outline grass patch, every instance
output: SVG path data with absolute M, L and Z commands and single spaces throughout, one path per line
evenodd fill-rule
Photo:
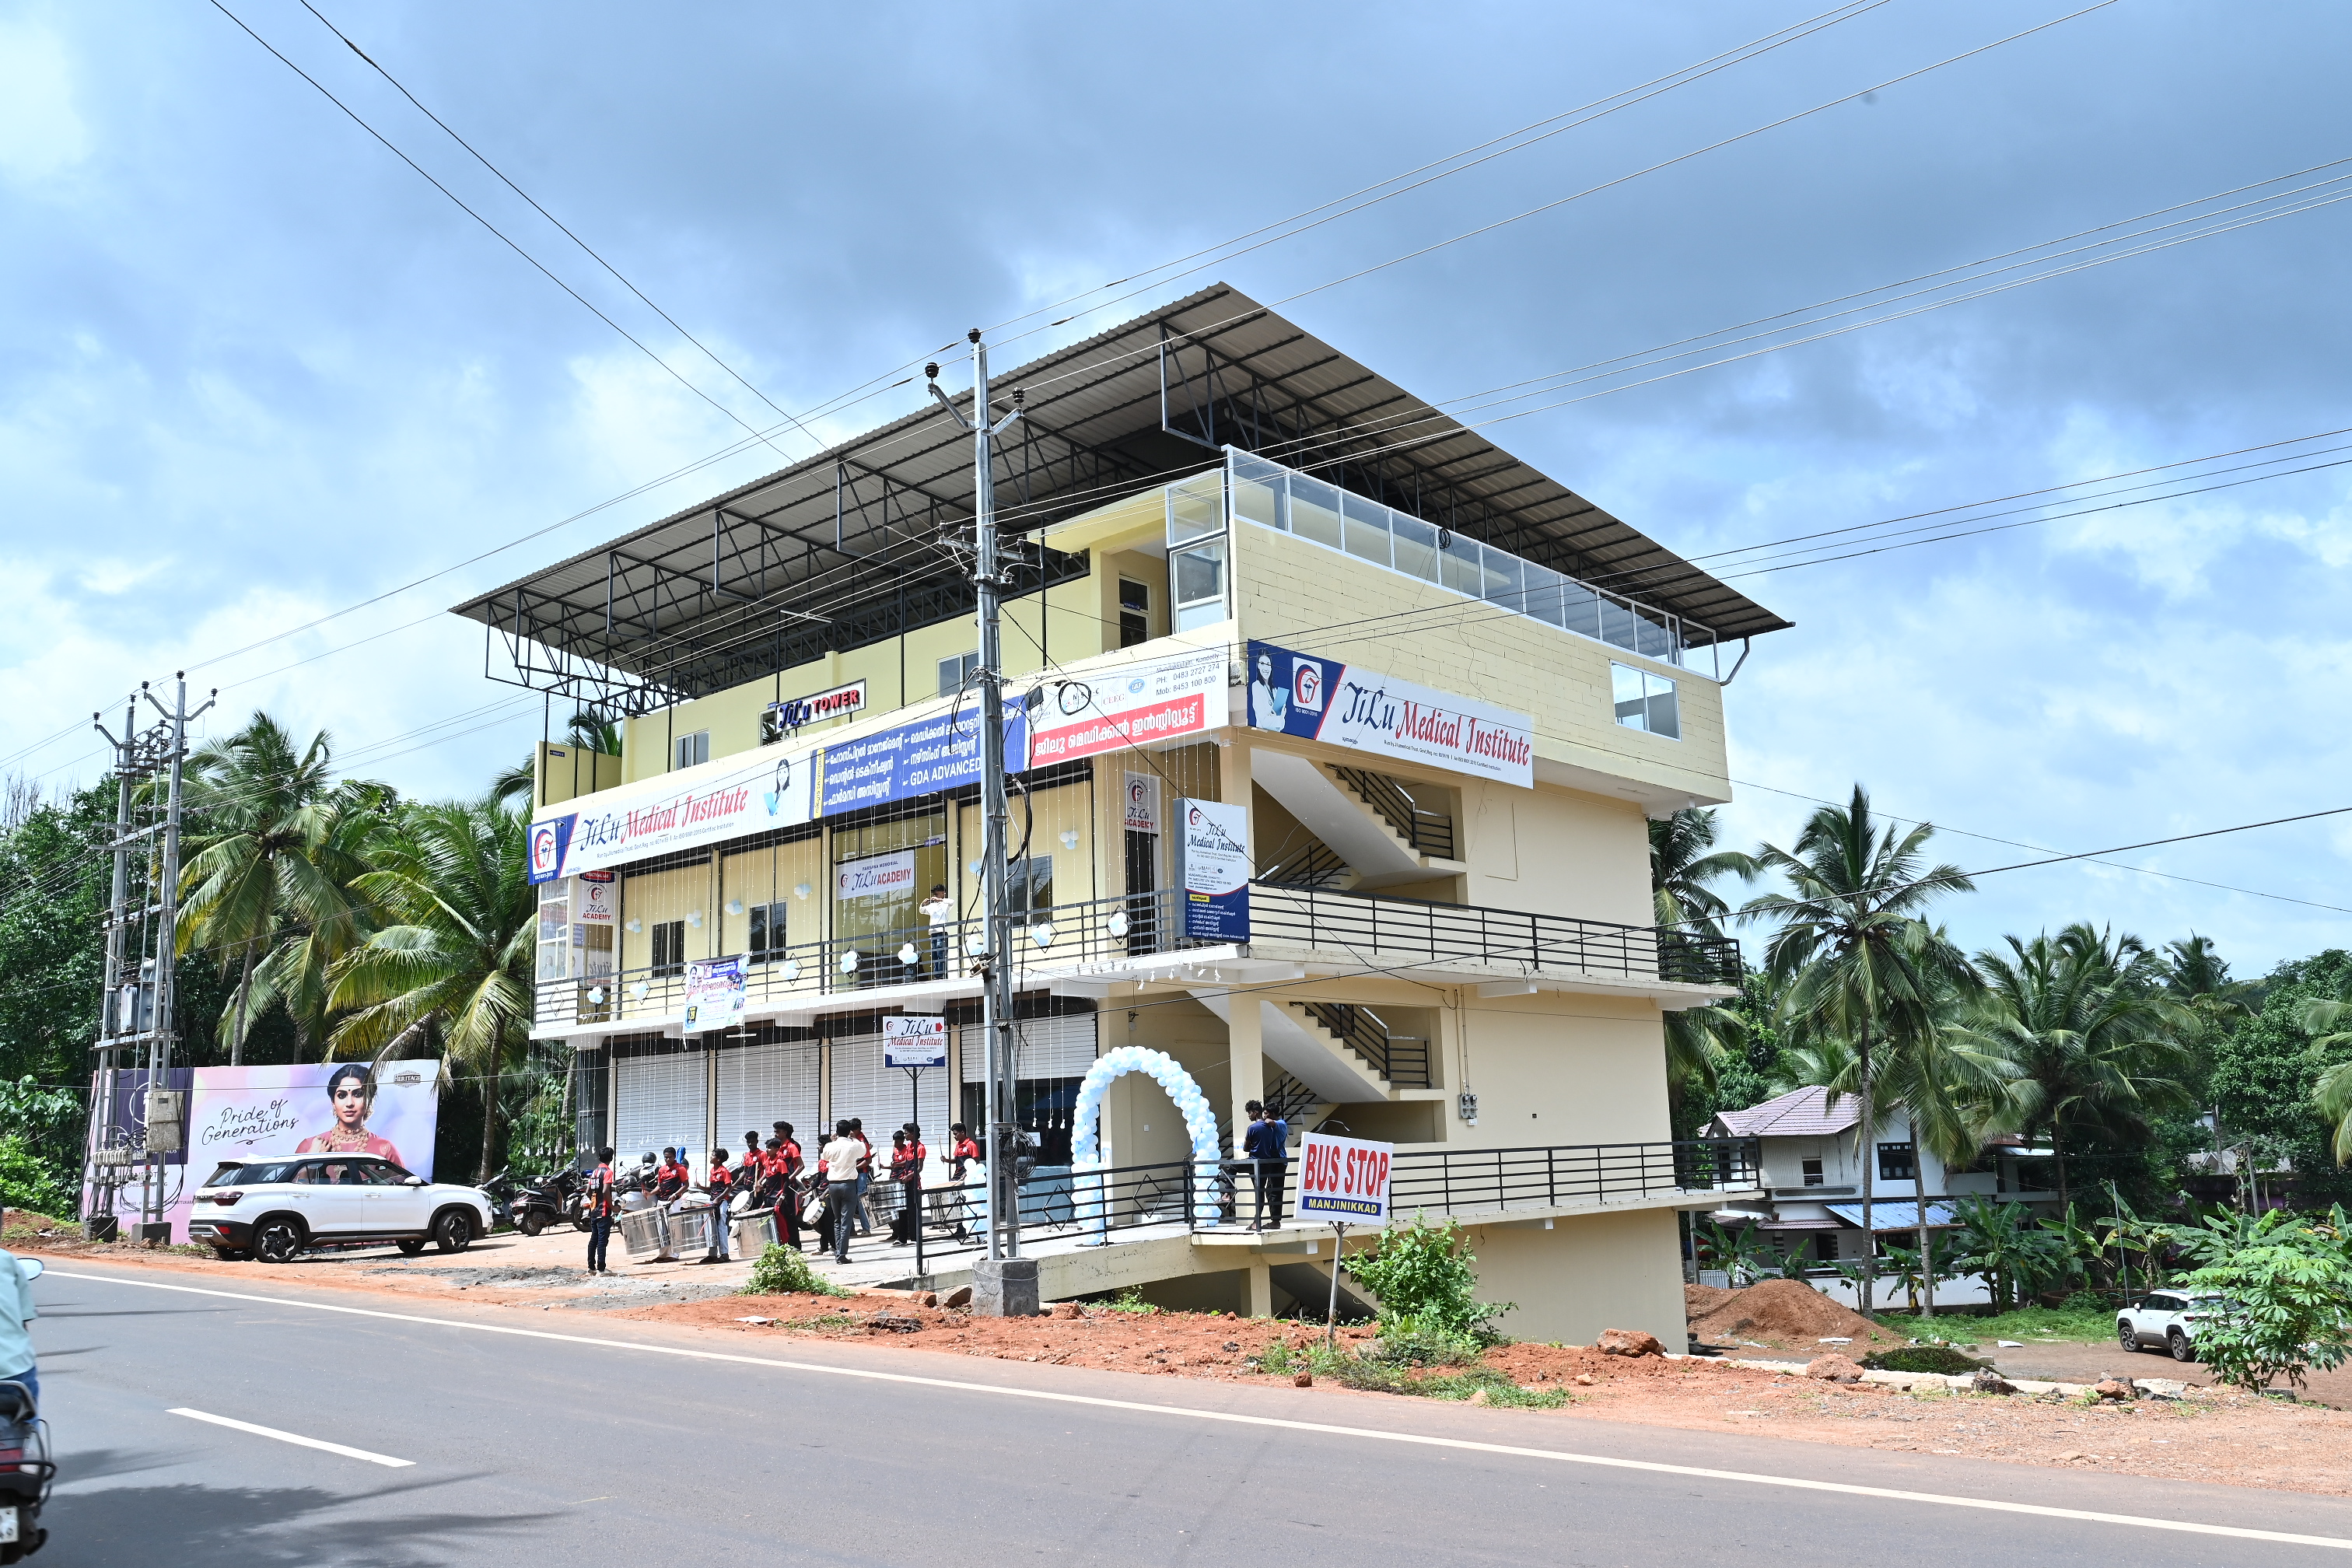
M 1351 1388 L 1464 1403 L 1484 1393 L 1487 1405 L 1528 1408 L 1559 1408 L 1570 1403 L 1566 1390 L 1532 1390 L 1524 1388 L 1506 1373 L 1490 1367 L 1474 1366 L 1453 1372 L 1425 1372 L 1405 1365 L 1343 1352 L 1333 1352 L 1316 1346 L 1304 1358 L 1315 1373 Z
M 1099 1304 L 1108 1310 L 1138 1315 L 1156 1315 L 1161 1310 L 1143 1299 L 1139 1287 L 1131 1287 L 1118 1295 Z
M 856 1329 L 863 1326 L 856 1317 L 847 1313 L 833 1312 L 808 1319 L 793 1321 L 781 1325 L 790 1330 L 803 1331 L 821 1331 Z
M 1989 1363 L 1946 1346 L 1921 1345 L 1903 1347 L 1872 1354 L 1864 1358 L 1861 1363 L 1867 1369 L 1946 1375 L 1962 1375 L 1973 1373 Z
M 803 1253 L 781 1244 L 772 1243 L 756 1261 L 740 1294 L 751 1295 L 803 1293 L 832 1297 L 846 1297 L 853 1294 L 814 1271 Z
M 2020 1308 L 1996 1316 L 1976 1317 L 1939 1314 L 1932 1319 L 1908 1314 L 1881 1313 L 1881 1325 L 1892 1331 L 1922 1339 L 1938 1338 L 1984 1343 L 2002 1338 L 2032 1343 L 2036 1338 L 2055 1338 L 2063 1341 L 2093 1342 L 2114 1338 L 2116 1315 L 2112 1309 L 2085 1306 L 2055 1309 L 2041 1307 Z

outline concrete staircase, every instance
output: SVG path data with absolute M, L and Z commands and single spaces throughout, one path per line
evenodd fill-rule
M 1416 815 L 1394 783 L 1360 770 L 1339 769 L 1293 754 L 1264 750 L 1252 752 L 1252 777 L 1354 873 L 1354 880 L 1346 886 L 1369 889 L 1386 885 L 1420 881 L 1463 869 L 1461 862 L 1418 848 L 1414 841 L 1424 817 L 1433 834 L 1435 822 L 1444 823 L 1443 848 L 1452 850 L 1452 820 L 1426 812 Z

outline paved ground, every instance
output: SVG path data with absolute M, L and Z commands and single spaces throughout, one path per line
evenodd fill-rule
M 40 1564 L 428 1564 L 558 1561 L 572 1565 L 784 1561 L 826 1563 L 1598 1563 L 1811 1558 L 1825 1540 L 1895 1542 L 1913 1568 L 2030 1567 L 2124 1555 L 2137 1567 L 2344 1562 L 2340 1549 L 2080 1517 L 2083 1511 L 2352 1540 L 2352 1505 L 2335 1500 L 2108 1476 L 2033 1472 L 1973 1460 L 1586 1423 L 1565 1434 L 1513 1411 L 1398 1405 L 1320 1391 L 1205 1385 L 997 1362 L 949 1363 L 843 1344 L 763 1345 L 656 1325 L 475 1308 L 124 1270 L 60 1258 L 39 1285 L 42 1369 L 65 1470 Z M 204 1422 L 188 1409 L 410 1461 L 398 1468 Z M 2056 1514 L 1958 1508 L 1953 1498 L 2060 1510 Z M 1806 1482 L 1891 1489 L 1909 1497 L 1807 1489 Z

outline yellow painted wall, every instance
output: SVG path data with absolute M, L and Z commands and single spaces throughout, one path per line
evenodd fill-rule
M 572 744 L 541 743 L 534 749 L 536 803 L 542 807 L 615 786 L 622 781 L 623 759 Z
M 1558 1219 L 1549 1232 L 1531 1225 L 1481 1226 L 1470 1231 L 1481 1300 L 1517 1303 L 1496 1326 L 1516 1339 L 1590 1345 L 1608 1328 L 1647 1331 L 1677 1353 L 1687 1344 L 1677 1220 L 1672 1209 Z
M 1445 1022 L 1452 1031 L 1445 1081 L 1478 1093 L 1481 1122 L 1474 1129 L 1452 1119 L 1446 1137 L 1454 1144 L 1487 1147 L 1638 1142 L 1670 1139 L 1662 1018 L 1653 1004 L 1642 1000 L 1564 993 L 1484 998 L 1465 987 Z
M 1631 780 L 1705 803 L 1729 800 L 1720 689 L 1711 680 L 1515 615 L 1271 529 L 1244 522 L 1234 531 L 1236 606 L 1243 637 L 1296 646 L 1443 690 L 1471 696 L 1533 716 L 1538 758 Z M 1682 741 L 1650 735 L 1616 725 L 1609 665 L 1614 660 L 1677 679 Z M 1422 636 L 1405 632 L 1417 620 L 1428 628 Z M 1401 611 L 1424 614 L 1399 622 Z
M 1532 791 L 1487 781 L 1464 780 L 1456 825 L 1457 851 L 1468 866 L 1465 902 L 1641 925 L 1654 921 L 1649 887 L 1647 816 L 1636 803 L 1538 784 Z

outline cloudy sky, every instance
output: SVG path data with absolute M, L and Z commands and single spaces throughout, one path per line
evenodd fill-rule
M 446 605 L 780 463 L 765 446 L 652 484 L 720 450 L 776 416 L 487 173 L 296 0 L 229 0 L 243 22 L 709 395 L 691 391 L 476 223 L 214 5 L 0 6 L 0 566 L 15 591 L 0 629 L 1 768 L 58 784 L 99 771 L 86 713 L 184 665 L 237 717 L 257 706 L 333 736 L 354 768 L 423 793 L 470 790 L 539 733 L 538 701 L 483 680 L 480 639 Z M 1827 5 L 1016 5 L 1008 7 L 435 6 L 313 1 L 368 54 L 770 399 L 800 412 L 945 343 L 1709 58 Z M 2017 250 L 2352 157 L 2340 78 L 2352 17 L 2326 7 L 2123 0 L 1943 66 L 2081 4 L 1889 2 L 1832 14 L 1811 35 L 1252 252 L 1149 283 L 1028 345 L 1045 347 L 1223 277 L 1429 399 L 1459 399 Z M 1735 579 L 1798 626 L 1761 640 L 1732 689 L 1736 841 L 1788 840 L 1811 803 L 1865 782 L 1884 810 L 1937 822 L 1948 858 L 1978 868 L 2352 805 L 2346 706 L 2352 568 L 2342 436 L 2284 449 L 2305 473 L 2027 526 Z M 2144 255 L 2036 250 L 1990 295 L 1718 366 L 1719 353 L 1494 407 L 1496 438 L 1685 554 L 1735 550 L 2352 426 L 2345 264 L 2352 205 L 2326 205 L 2350 163 L 2186 210 Z M 1992 878 L 1947 913 L 1969 943 L 2090 916 L 2158 941 L 2202 931 L 2246 973 L 2347 937 L 2352 816 Z M 1622 177 L 1931 65 L 1927 74 L 1632 179 Z M 811 420 L 830 439 L 904 411 L 904 391 Z M 1368 274 L 1364 269 L 1602 184 L 1608 188 Z M 1782 563 L 1769 552 L 1717 558 L 1725 573 Z

